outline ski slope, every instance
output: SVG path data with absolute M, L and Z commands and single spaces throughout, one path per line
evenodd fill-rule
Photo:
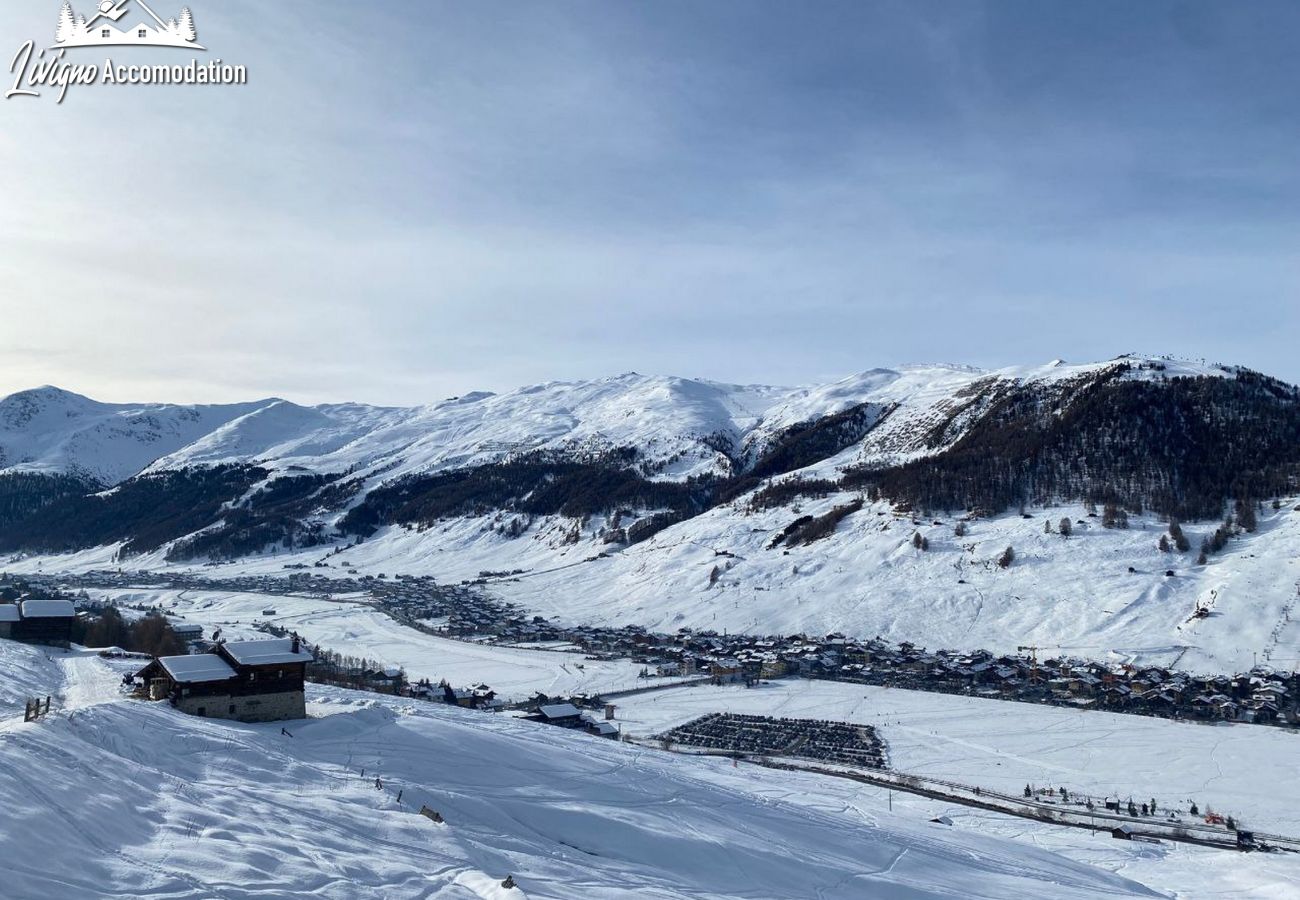
M 251 725 L 187 717 L 162 704 L 103 699 L 83 682 L 117 680 L 113 667 L 92 662 L 100 671 L 77 671 L 67 705 L 49 719 L 0 731 L 0 792 L 7 810 L 0 822 L 0 878 L 6 898 L 246 898 L 289 896 L 333 898 L 702 898 L 985 898 L 1001 900 L 1135 898 L 1161 895 L 1120 875 L 1020 842 L 930 824 L 921 817 L 890 813 L 864 793 L 835 784 L 816 794 L 817 778 L 731 769 L 502 717 L 313 687 L 308 721 Z M 422 805 L 438 810 L 446 821 L 441 826 L 416 813 Z M 789 790 L 813 789 L 806 802 Z M 519 888 L 500 887 L 511 874 Z

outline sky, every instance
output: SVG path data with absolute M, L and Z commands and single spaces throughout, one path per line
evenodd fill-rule
M 109 401 L 217 402 L 278 395 L 301 402 L 424 403 L 467 392 L 636 371 L 741 383 L 808 384 L 880 366 L 943 361 L 987 367 L 1151 353 L 1242 364 L 1300 383 L 1300 56 L 1300 4 L 1132 2 L 655 0 L 396 2 L 187 0 L 206 50 L 69 49 L 68 61 L 140 63 L 219 59 L 248 67 L 246 86 L 74 85 L 61 105 L 53 94 L 0 100 L 0 394 L 49 383 Z M 8 62 L 24 41 L 52 44 L 60 0 L 19 0 L 0 15 L 0 55 Z M 147 0 L 163 18 L 179 14 L 171 0 Z M 78 13 L 92 13 L 94 0 L 71 0 Z

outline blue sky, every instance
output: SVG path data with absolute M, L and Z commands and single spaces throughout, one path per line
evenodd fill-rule
M 941 360 L 987 366 L 1151 352 L 1237 362 L 1300 382 L 1299 132 L 1296 4 L 960 2 L 402 2 L 191 0 L 205 56 L 248 65 L 251 83 L 240 87 L 74 87 L 62 106 L 47 97 L 0 102 L 0 393 L 49 382 L 106 399 L 224 400 L 276 394 L 303 401 L 422 402 L 474 390 L 639 370 L 742 382 L 805 383 L 878 366 Z M 53 35 L 58 0 L 21 0 L 0 17 L 0 56 Z M 184 51 L 119 50 L 117 61 L 184 61 Z

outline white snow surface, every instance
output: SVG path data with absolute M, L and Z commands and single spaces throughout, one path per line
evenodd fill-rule
M 1120 874 L 1018 841 L 928 823 L 913 812 L 888 812 L 877 795 L 858 786 L 804 775 L 738 769 L 607 741 L 510 718 L 312 687 L 307 721 L 251 725 L 190 717 L 161 704 L 113 697 L 118 673 L 98 659 L 74 656 L 58 713 L 35 724 L 6 722 L 0 733 L 0 792 L 7 814 L 0 819 L 0 880 L 6 898 L 209 897 L 434 898 L 784 898 L 980 898 L 1018 900 L 1162 896 Z M 11 677 L 14 652 L 0 640 L 0 684 Z M 422 805 L 441 813 L 444 825 L 416 814 Z M 1121 858 L 1137 856 L 1125 846 L 1111 851 Z M 512 874 L 518 889 L 500 886 Z
M 105 404 L 49 386 L 0 398 L 0 474 L 13 472 L 70 475 L 91 479 L 103 485 L 113 485 L 140 472 L 154 460 L 193 443 L 225 423 L 273 401 L 215 406 L 182 406 L 162 404 Z
M 713 711 L 851 722 L 874 726 L 887 745 L 892 769 L 1018 795 L 1024 786 L 1066 788 L 1072 793 L 1144 802 L 1152 797 L 1163 807 L 1187 811 L 1189 802 L 1233 816 L 1247 829 L 1300 837 L 1300 786 L 1293 777 L 1297 736 L 1275 727 L 1233 723 L 1200 724 L 1149 717 L 834 682 L 785 680 L 747 689 L 742 686 L 680 688 L 622 698 L 616 714 L 624 732 L 646 738 Z
M 427 574 L 449 583 L 476 578 L 481 571 L 525 571 L 520 575 L 489 580 L 484 589 L 521 605 L 526 610 L 568 621 L 615 625 L 639 624 L 668 633 L 682 627 L 773 634 L 840 632 L 863 639 L 877 635 L 936 649 L 1014 651 L 1023 644 L 1039 645 L 1045 653 L 1215 673 L 1244 671 L 1258 663 L 1289 671 L 1300 665 L 1300 497 L 1285 498 L 1281 509 L 1261 511 L 1257 533 L 1236 535 L 1206 566 L 1195 566 L 1195 553 L 1160 553 L 1157 544 L 1168 525 L 1152 517 L 1131 516 L 1129 530 L 1104 528 L 1081 507 L 1060 507 L 967 522 L 965 536 L 956 537 L 954 516 L 917 520 L 872 503 L 845 519 L 832 536 L 805 547 L 767 550 L 772 538 L 800 514 L 819 513 L 854 499 L 847 494 L 751 514 L 733 507 L 717 508 L 619 552 L 599 540 L 600 521 L 590 521 L 579 544 L 567 543 L 572 522 L 543 519 L 513 540 L 492 530 L 496 517 L 449 521 L 425 530 L 388 529 L 345 553 L 360 593 L 363 574 Z M 365 635 L 403 664 L 421 653 L 423 634 L 409 642 L 388 619 L 370 608 L 277 598 L 278 612 L 311 612 L 310 621 L 291 615 L 283 623 L 332 648 Z M 184 567 L 205 575 L 249 574 L 282 575 L 285 563 L 313 564 L 324 554 L 318 549 L 250 557 L 222 566 L 169 567 L 158 553 L 134 559 L 131 565 L 164 571 Z M 115 567 L 112 547 L 65 556 L 17 558 L 3 564 L 9 572 L 72 572 Z M 237 603 L 229 596 L 196 622 L 257 620 L 268 598 L 249 594 Z M 1044 522 L 1068 517 L 1076 524 L 1070 538 L 1044 532 Z M 1194 549 L 1213 527 L 1208 523 L 1184 523 Z M 1016 563 L 1004 571 L 995 562 L 1007 546 L 1015 547 Z M 915 550 L 910 539 L 918 530 L 930 540 L 929 551 Z M 348 578 L 345 569 L 326 561 L 330 577 Z M 1212 609 L 1209 618 L 1192 619 L 1198 604 Z

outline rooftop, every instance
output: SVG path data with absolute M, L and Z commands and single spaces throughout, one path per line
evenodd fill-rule
M 16 622 L 20 619 L 18 606 L 11 604 L 0 604 L 0 622 Z
M 234 678 L 236 673 L 225 660 L 214 654 L 199 654 L 194 655 L 163 657 L 157 659 L 159 663 L 176 682 L 183 683 L 197 683 L 222 681 Z
M 21 602 L 22 618 L 72 618 L 76 616 L 74 604 L 68 600 L 52 599 L 41 599 L 37 600 L 25 600 Z
M 293 640 L 288 638 L 271 640 L 228 642 L 222 645 L 223 651 L 240 665 L 264 665 L 312 662 L 314 658 L 300 642 L 298 652 L 293 651 Z
M 539 713 L 546 718 L 565 718 L 581 715 L 577 707 L 570 703 L 544 705 L 539 708 Z

